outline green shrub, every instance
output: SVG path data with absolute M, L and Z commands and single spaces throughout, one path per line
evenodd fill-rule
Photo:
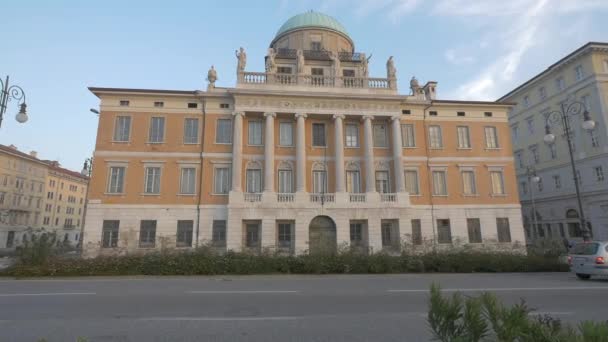
M 608 342 L 608 322 L 582 322 L 576 330 L 569 326 L 562 324 L 560 320 L 547 316 L 537 316 L 531 315 L 532 311 L 524 301 L 512 306 L 504 306 L 493 294 L 485 293 L 477 297 L 464 297 L 459 293 L 455 293 L 448 297 L 442 295 L 439 287 L 434 285 L 430 288 L 429 309 L 427 320 L 433 334 L 434 340 L 445 342 L 469 342 L 490 341 L 509 342 L 513 341 L 530 342 Z
M 142 255 L 112 256 L 105 256 L 89 259 L 64 258 L 48 249 L 48 242 L 37 241 L 37 247 L 24 249 L 18 263 L 0 274 L 21 277 L 47 276 L 138 275 L 216 275 L 239 274 L 272 274 L 276 273 L 291 274 L 364 274 L 438 272 L 450 273 L 568 271 L 568 266 L 563 264 L 555 257 L 481 251 L 460 251 L 430 252 L 423 254 L 410 254 L 392 255 L 381 253 L 366 255 L 356 251 L 345 249 L 332 254 L 306 254 L 295 256 L 273 253 L 266 251 L 259 254 L 227 252 L 218 253 L 208 248 L 201 248 L 186 252 L 167 252 Z

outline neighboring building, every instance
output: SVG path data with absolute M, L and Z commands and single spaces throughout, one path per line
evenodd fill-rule
M 56 161 L 46 161 L 48 165 L 48 174 L 46 182 L 47 190 L 42 225 L 49 229 L 62 232 L 60 238 L 75 245 L 78 244 L 82 228 L 82 221 L 84 217 L 84 211 L 88 182 L 88 177 L 76 172 L 60 167 Z
M 21 152 L 13 145 L 9 146 L 0 145 L 0 251 L 12 250 L 27 240 L 33 233 L 55 231 L 60 239 L 67 240 L 73 245 L 77 245 L 83 222 L 84 208 L 88 178 L 83 176 L 78 173 L 59 167 L 58 163 L 37 159 L 37 153 L 33 151 L 28 154 Z
M 399 95 L 392 56 L 387 62 L 387 78 L 369 77 L 366 54 L 355 52 L 354 43 L 342 25 L 332 18 L 312 11 L 290 18 L 280 29 L 271 43 L 264 73 L 246 71 L 245 49 L 238 51 L 237 82 L 236 88 L 215 88 L 216 72 L 212 67 L 208 74 L 209 85 L 206 91 L 89 88 L 101 101 L 95 156 L 84 235 L 84 248 L 88 255 L 145 251 L 169 248 L 188 248 L 208 244 L 220 249 L 241 250 L 271 249 L 294 253 L 346 245 L 367 251 L 398 250 L 403 239 L 417 245 L 425 241 L 445 246 L 464 243 L 508 246 L 525 241 L 511 151 L 507 112 L 512 105 L 501 103 L 436 100 L 436 82 L 420 86 L 414 78 L 411 82 L 412 95 Z
M 0 145 L 0 251 L 6 249 L 11 250 L 23 242 L 34 229 L 41 228 L 47 170 L 47 165 L 36 157 L 36 152 L 32 151 L 28 154 L 21 152 L 14 146 Z
M 518 103 L 509 115 L 520 195 L 522 202 L 527 238 L 531 240 L 554 238 L 581 238 L 578 208 L 567 143 L 562 126 L 558 124 L 550 128 L 556 136 L 555 144 L 547 144 L 542 140 L 545 135 L 546 116 L 550 111 L 559 110 L 562 103 L 569 104 L 573 100 L 583 102 L 597 126 L 591 131 L 582 130 L 583 115 L 572 116 L 571 127 L 575 163 L 580 176 L 580 186 L 585 217 L 596 239 L 608 240 L 608 183 L 604 175 L 608 170 L 608 139 L 606 127 L 608 122 L 608 43 L 597 43 L 591 42 L 578 49 L 498 100 Z M 541 179 L 540 183 L 530 183 L 526 174 L 526 167 L 534 168 Z M 533 228 L 532 194 L 535 200 L 537 226 Z

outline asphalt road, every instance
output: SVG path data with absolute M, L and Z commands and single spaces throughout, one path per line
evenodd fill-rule
M 0 279 L 0 341 L 37 341 L 41 338 L 57 342 L 75 341 L 78 336 L 86 337 L 88 341 L 320 341 L 429 341 L 430 335 L 426 321 L 428 290 L 431 283 L 438 283 L 447 291 L 462 291 L 468 294 L 480 291 L 493 291 L 507 302 L 514 303 L 523 298 L 540 313 L 547 313 L 567 321 L 590 319 L 600 320 L 608 318 L 608 307 L 605 299 L 608 295 L 608 280 L 579 281 L 569 273 L 536 273 L 532 274 L 458 274 L 402 275 L 258 276 L 227 277 L 99 278 L 20 280 Z

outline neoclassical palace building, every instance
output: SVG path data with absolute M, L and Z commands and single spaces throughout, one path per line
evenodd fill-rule
M 349 245 L 365 252 L 398 251 L 404 243 L 441 245 L 472 244 L 509 245 L 525 241 L 515 175 L 507 114 L 509 103 L 436 100 L 436 81 L 421 85 L 412 77 L 409 94 L 399 94 L 393 57 L 387 58 L 385 78 L 368 76 L 368 56 L 355 51 L 354 43 L 341 23 L 322 13 L 309 12 L 294 16 L 282 25 L 270 44 L 263 71 L 248 71 L 246 49 L 237 50 L 237 85 L 233 88 L 216 87 L 217 71 L 210 67 L 207 90 L 164 90 L 108 88 L 89 88 L 102 101 L 84 234 L 84 246 L 88 255 L 149 251 L 210 245 L 221 250 L 273 250 L 294 254 Z

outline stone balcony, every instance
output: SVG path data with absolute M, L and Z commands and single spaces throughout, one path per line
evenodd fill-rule
M 231 191 L 229 195 L 229 207 L 238 208 L 316 208 L 320 207 L 337 208 L 405 208 L 410 206 L 409 193 L 405 192 L 397 193 L 379 193 L 375 192 L 365 193 L 307 193 L 303 192 L 289 193 L 264 192 L 260 193 L 248 193 Z

